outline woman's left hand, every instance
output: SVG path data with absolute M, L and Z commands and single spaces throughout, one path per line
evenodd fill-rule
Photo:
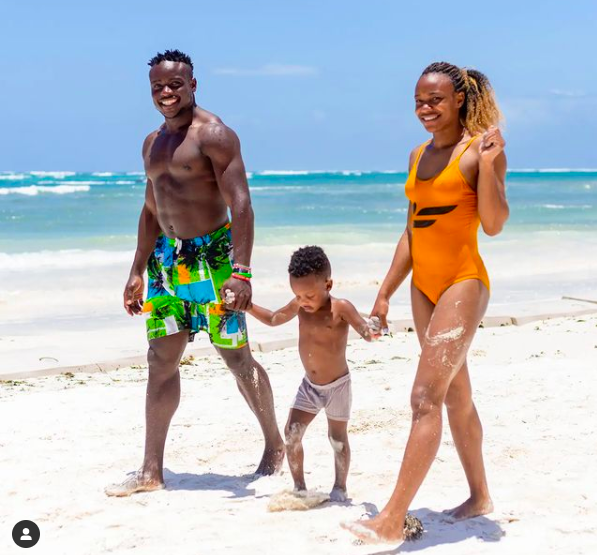
M 498 127 L 492 126 L 483 135 L 479 148 L 479 152 L 482 162 L 488 163 L 492 163 L 499 154 L 503 151 L 506 143 Z

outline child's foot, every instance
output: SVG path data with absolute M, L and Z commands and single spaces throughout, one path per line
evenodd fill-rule
M 346 502 L 348 498 L 346 490 L 338 486 L 334 486 L 329 495 L 330 501 L 333 502 L 342 502 L 340 503 Z
M 396 521 L 380 514 L 375 517 L 368 520 L 362 520 L 354 522 L 347 522 L 341 523 L 342 527 L 355 535 L 360 542 L 365 544 L 388 543 L 398 545 L 403 542 L 403 527 L 396 526 Z
M 267 476 L 276 475 L 280 473 L 283 463 L 285 455 L 285 448 L 283 442 L 279 448 L 266 448 L 263 454 L 262 459 L 255 473 L 256 476 Z
M 491 513 L 493 510 L 493 504 L 491 498 L 487 497 L 479 499 L 475 499 L 471 497 L 461 505 L 452 509 L 443 511 L 447 515 L 456 520 L 463 520 Z
M 119 484 L 114 484 L 106 487 L 104 491 L 107 496 L 122 497 L 126 497 L 135 493 L 157 491 L 165 488 L 165 484 L 161 481 L 145 477 L 144 475 L 138 472 Z

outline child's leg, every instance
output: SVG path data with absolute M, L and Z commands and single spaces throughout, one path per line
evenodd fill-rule
M 343 502 L 347 500 L 346 484 L 348 472 L 350 464 L 350 448 L 347 433 L 347 428 L 348 422 L 335 420 L 328 418 L 328 437 L 334 451 L 335 463 L 335 480 L 333 488 L 330 494 L 330 500 L 333 501 Z
M 306 490 L 303 468 L 304 454 L 302 443 L 302 438 L 308 426 L 317 415 L 293 408 L 290 411 L 287 423 L 285 428 L 286 448 L 289 466 L 294 482 L 294 488 L 298 491 Z

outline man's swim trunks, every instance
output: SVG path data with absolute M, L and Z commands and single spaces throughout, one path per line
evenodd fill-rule
M 221 298 L 220 289 L 232 273 L 232 249 L 230 223 L 214 232 L 194 239 L 173 239 L 161 234 L 148 261 L 148 294 L 142 310 L 146 314 L 147 334 L 149 341 L 189 329 L 191 342 L 199 330 L 205 330 L 214 346 L 226 349 L 237 349 L 246 345 L 248 340 L 245 313 L 226 310 Z

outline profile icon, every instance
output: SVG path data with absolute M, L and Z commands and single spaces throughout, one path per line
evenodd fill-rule
M 13 527 L 12 534 L 13 540 L 16 545 L 22 548 L 29 548 L 34 546 L 39 542 L 40 536 L 40 528 L 32 521 L 24 520 L 19 522 Z

